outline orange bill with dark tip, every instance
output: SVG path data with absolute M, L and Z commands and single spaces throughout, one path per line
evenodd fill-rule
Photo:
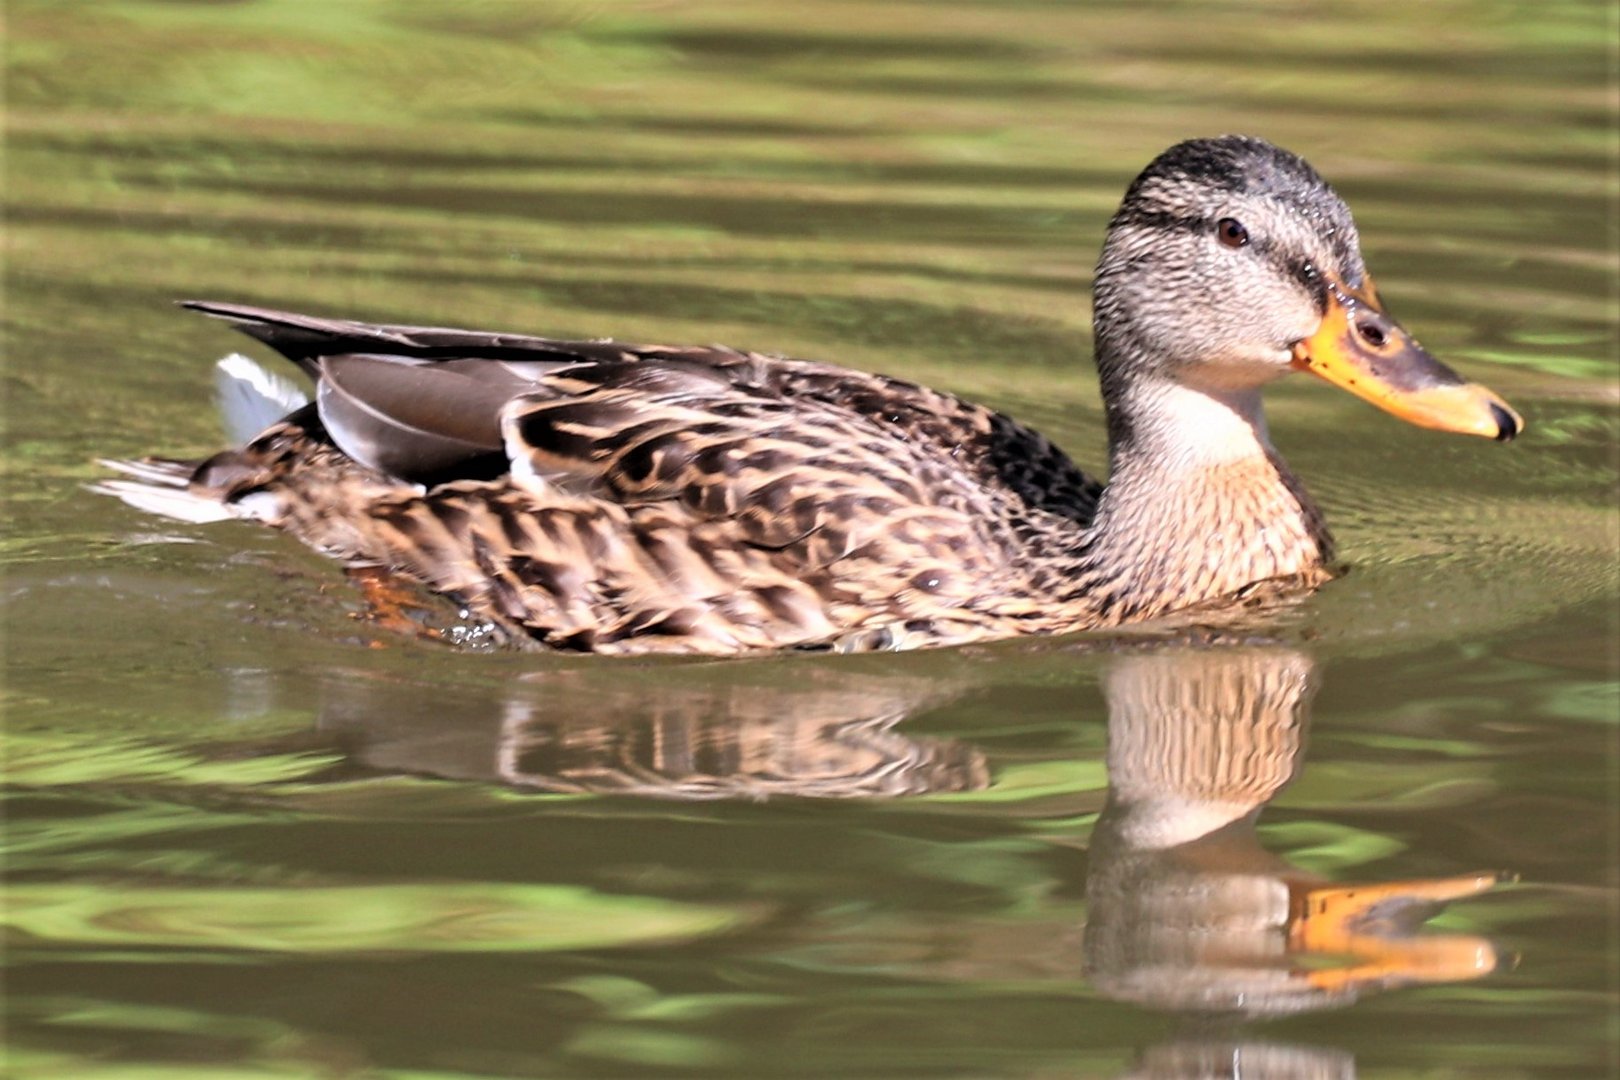
M 1399 324 L 1383 311 L 1369 278 L 1361 289 L 1352 291 L 1336 282 L 1329 283 L 1327 308 L 1318 331 L 1294 345 L 1294 366 L 1312 373 L 1415 425 L 1453 432 L 1479 435 L 1503 441 L 1513 439 L 1525 426 L 1517 413 L 1492 391 L 1467 381 L 1427 352 Z
M 1312 985 L 1331 992 L 1353 992 L 1364 987 L 1445 982 L 1479 978 L 1497 969 L 1506 958 L 1488 938 L 1465 934 L 1416 934 L 1416 922 L 1404 913 L 1420 913 L 1446 902 L 1480 894 L 1513 876 L 1487 872 L 1454 877 L 1360 884 L 1321 885 L 1291 884 L 1287 949 L 1295 959 L 1307 964 L 1302 976 Z

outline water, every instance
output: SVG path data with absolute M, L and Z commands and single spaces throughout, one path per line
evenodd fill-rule
M 8 83 L 6 675 L 9 1071 L 18 1076 L 1592 1076 L 1616 1069 L 1616 341 L 1614 13 L 1598 4 L 1117 5 L 836 3 L 632 7 L 506 3 L 255 3 L 11 4 Z M 1349 199 L 1383 295 L 1432 350 L 1507 396 L 1530 424 L 1511 448 L 1413 430 L 1321 385 L 1293 379 L 1270 396 L 1274 438 L 1328 511 L 1352 573 L 1253 640 L 1061 639 L 892 656 L 666 663 L 456 652 L 374 628 L 337 568 L 276 535 L 158 522 L 84 492 L 98 457 L 215 450 L 207 369 L 238 340 L 168 301 L 209 296 L 355 317 L 773 348 L 936 383 L 1016 412 L 1093 466 L 1104 459 L 1085 296 L 1103 225 L 1135 170 L 1176 139 L 1229 130 L 1257 132 L 1308 156 Z M 1374 898 L 1368 924 L 1332 917 Z

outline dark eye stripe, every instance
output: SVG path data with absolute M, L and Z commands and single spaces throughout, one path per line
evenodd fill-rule
M 1327 305 L 1327 287 L 1324 279 L 1312 262 L 1305 260 L 1283 268 L 1305 287 L 1315 298 L 1319 309 L 1325 312 Z
M 1139 208 L 1121 209 L 1113 222 L 1113 226 L 1129 225 L 1174 232 L 1199 232 L 1208 233 L 1221 237 L 1222 229 L 1235 228 L 1242 238 L 1237 246 L 1254 247 L 1258 250 L 1267 250 L 1268 246 L 1262 238 L 1257 238 L 1236 220 L 1229 217 L 1217 219 L 1192 215 L 1178 215 L 1163 211 L 1152 211 Z
M 1204 217 L 1177 215 L 1162 211 L 1151 211 L 1137 207 L 1121 208 L 1114 219 L 1113 226 L 1132 225 L 1169 231 L 1205 231 L 1211 227 L 1211 223 Z
M 1325 310 L 1327 291 L 1319 271 L 1311 262 L 1294 260 L 1263 236 L 1249 233 L 1243 250 L 1268 263 L 1279 275 L 1296 279 L 1316 297 L 1319 307 Z M 1173 232 L 1200 232 L 1214 234 L 1219 222 L 1203 216 L 1181 215 L 1132 207 L 1122 209 L 1114 218 L 1113 226 L 1130 225 Z

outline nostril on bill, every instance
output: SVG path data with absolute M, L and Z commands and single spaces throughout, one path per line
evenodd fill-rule
M 1364 322 L 1356 324 L 1358 332 L 1368 344 L 1375 348 L 1380 348 L 1387 342 L 1387 337 L 1383 330 L 1375 324 L 1370 322 Z

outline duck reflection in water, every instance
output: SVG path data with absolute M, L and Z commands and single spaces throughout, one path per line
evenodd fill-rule
M 880 798 L 984 789 L 990 775 L 983 751 L 958 741 L 911 737 L 894 729 L 905 717 L 951 696 L 929 680 L 881 676 L 842 676 L 807 668 L 794 678 L 752 683 L 706 676 L 702 668 L 669 668 L 657 687 L 605 686 L 601 680 L 565 673 L 545 677 L 544 694 L 505 696 L 482 717 L 458 712 L 456 724 L 417 691 L 350 681 L 328 687 L 321 711 L 321 727 L 338 738 L 352 759 L 371 768 L 488 781 L 537 792 L 614 794 L 663 799 Z
M 1500 964 L 1496 947 L 1478 935 L 1418 933 L 1421 923 L 1447 901 L 1480 894 L 1501 880 L 1496 872 L 1398 881 L 1335 883 L 1290 864 L 1262 848 L 1256 830 L 1260 812 L 1301 770 L 1316 665 L 1303 653 L 1276 646 L 1145 652 L 1116 657 L 1104 676 L 1109 711 L 1108 800 L 1092 834 L 1086 889 L 1088 912 L 1082 967 L 1092 985 L 1105 996 L 1183 1015 L 1189 1033 L 1145 1050 L 1127 1076 L 1160 1078 L 1225 1077 L 1354 1078 L 1354 1057 L 1336 1049 L 1262 1041 L 1235 1029 L 1237 1022 L 1347 1005 L 1366 993 L 1399 986 L 1470 980 L 1489 974 Z
M 1393 881 L 1334 883 L 1265 851 L 1256 832 L 1260 813 L 1300 772 L 1317 669 L 1309 655 L 1278 645 L 1158 645 L 1122 648 L 1106 658 L 1103 685 L 1108 711 L 1108 794 L 1088 844 L 1084 932 L 1075 934 L 1075 908 L 1065 905 L 1035 925 L 951 927 L 936 920 L 927 932 L 955 940 L 912 968 L 918 977 L 981 982 L 1010 977 L 1072 982 L 1078 971 L 1100 995 L 1185 1017 L 1187 1032 L 1143 1051 L 1129 1076 L 1354 1076 L 1354 1059 L 1338 1050 L 1266 1042 L 1236 1027 L 1247 1021 L 1345 1005 L 1372 991 L 1477 978 L 1496 970 L 1500 955 L 1490 942 L 1474 935 L 1420 932 L 1421 922 L 1447 901 L 1478 895 L 1500 880 L 1496 873 Z M 320 721 L 358 763 L 373 769 L 489 781 L 539 792 L 589 792 L 673 799 L 882 798 L 980 790 L 991 785 L 986 756 L 972 744 L 906 735 L 896 725 L 971 688 L 941 680 L 835 668 L 734 665 L 720 679 L 710 667 L 673 667 L 616 676 L 612 685 L 577 671 L 543 675 L 543 693 L 508 684 L 482 720 L 467 713 L 465 688 L 458 688 L 455 725 L 417 689 L 349 681 L 331 686 Z
M 1084 949 L 1084 968 L 1093 985 L 1111 997 L 1184 1013 L 1275 1016 L 1349 1003 L 1371 989 L 1476 978 L 1496 969 L 1498 954 L 1488 941 L 1471 935 L 1415 933 L 1420 923 L 1444 902 L 1481 893 L 1501 880 L 1497 873 L 1385 882 L 1333 883 L 1264 851 L 1255 832 L 1260 811 L 1298 774 L 1316 675 L 1309 656 L 1289 649 L 1269 647 L 1145 652 L 1117 657 L 1104 676 L 1109 712 L 1108 801 L 1093 833 L 1087 879 L 1088 920 Z

